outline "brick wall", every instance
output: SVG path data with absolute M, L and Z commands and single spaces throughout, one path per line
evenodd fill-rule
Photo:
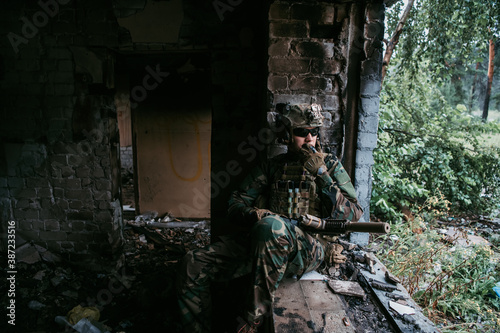
M 270 29 L 269 33 L 270 39 L 268 52 L 269 56 L 268 68 L 269 66 L 268 88 L 272 96 L 273 105 L 280 103 L 318 103 L 323 106 L 325 119 L 324 131 L 321 135 L 324 149 L 340 154 L 343 134 L 342 127 L 342 119 L 344 108 L 342 97 L 345 89 L 346 62 L 348 23 L 347 10 L 349 4 L 336 4 L 329 2 L 312 3 L 307 1 L 275 1 L 271 6 L 269 11 Z
M 384 23 L 385 15 L 385 8 L 382 2 L 369 2 L 366 7 L 364 29 L 363 33 L 364 43 L 359 45 L 363 47 L 362 52 L 358 109 L 358 132 L 356 146 L 355 172 L 356 176 L 355 186 L 357 190 L 360 203 L 364 210 L 363 221 L 369 221 L 370 217 L 369 212 L 372 184 L 373 151 L 377 143 L 377 138 L 379 102 L 379 96 L 381 85 L 381 70 L 383 54 Z M 368 243 L 368 238 L 366 234 L 364 237 L 364 243 Z
M 87 254 L 91 253 L 110 254 L 121 242 L 121 214 L 117 176 L 114 170 L 118 162 L 116 118 L 112 96 L 103 76 L 96 76 L 90 67 L 84 68 L 85 62 L 76 59 L 86 55 L 80 51 L 101 48 L 101 54 L 93 61 L 86 64 L 103 68 L 107 63 L 103 45 L 117 45 L 118 25 L 107 19 L 112 12 L 112 5 L 97 1 L 22 1 L 10 2 L 2 7 L 0 33 L 1 64 L 0 83 L 0 182 L 0 216 L 4 233 L 7 219 L 17 222 L 18 247 L 25 241 L 32 241 L 54 252 Z
M 110 254 L 120 247 L 122 225 L 120 195 L 119 138 L 116 123 L 116 108 L 113 101 L 115 80 L 128 74 L 114 75 L 114 67 L 122 52 L 133 55 L 201 52 L 210 54 L 212 86 L 203 87 L 210 97 L 213 110 L 213 146 L 225 149 L 212 149 L 212 176 L 220 178 L 227 170 L 229 161 L 236 160 L 242 171 L 220 184 L 212 198 L 213 233 L 223 229 L 216 224 L 224 219 L 228 194 L 256 159 L 248 152 L 261 152 L 260 147 L 246 146 L 244 152 L 239 151 L 240 146 L 250 144 L 249 138 L 265 120 L 265 50 L 267 26 L 265 4 L 247 1 L 232 4 L 221 9 L 212 2 L 182 1 L 183 18 L 177 43 L 166 43 L 134 41 L 126 28 L 119 26 L 118 20 L 145 11 L 147 0 L 107 1 L 42 0 L 10 2 L 2 5 L 0 31 L 0 214 L 3 234 L 6 230 L 6 221 L 14 220 L 17 225 L 18 246 L 25 241 L 32 241 L 46 248 L 75 258 L 98 254 Z M 5 233 L 1 242 L 5 246 Z

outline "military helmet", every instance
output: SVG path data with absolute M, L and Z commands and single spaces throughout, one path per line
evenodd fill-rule
M 289 129 L 297 128 L 314 127 L 321 127 L 323 124 L 323 117 L 321 113 L 322 109 L 320 104 L 303 104 L 287 105 L 289 104 L 282 106 L 280 111 L 282 120 L 285 126 Z

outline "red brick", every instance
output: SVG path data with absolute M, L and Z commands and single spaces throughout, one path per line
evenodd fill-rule
M 273 58 L 269 60 L 269 72 L 274 73 L 305 73 L 309 72 L 310 60 L 306 59 L 291 59 Z
M 292 49 L 298 56 L 305 57 L 312 57 L 323 58 L 325 57 L 325 53 L 324 46 L 322 43 L 313 41 L 298 41 L 300 42 L 292 43 Z
M 270 20 L 281 19 L 288 19 L 290 15 L 290 5 L 286 4 L 271 4 L 269 11 L 269 18 Z
M 268 89 L 272 91 L 279 90 L 287 89 L 288 87 L 288 78 L 285 76 L 280 76 L 270 75 L 268 79 Z
M 312 60 L 311 71 L 311 73 L 318 74 L 326 74 L 330 75 L 339 74 L 341 71 L 344 64 L 344 61 L 334 60 L 322 59 Z
M 310 37 L 313 38 L 336 40 L 340 39 L 340 35 L 342 31 L 341 27 L 336 25 L 325 25 L 311 24 L 310 29 Z
M 290 41 L 287 39 L 280 39 L 282 38 L 272 41 L 269 46 L 268 51 L 269 56 L 274 57 L 284 57 L 288 55 L 289 54 L 290 46 Z
M 40 231 L 40 240 L 47 241 L 62 241 L 67 240 L 68 236 L 66 232 L 60 231 Z
M 300 21 L 290 22 L 274 22 L 270 23 L 270 37 L 287 37 L 304 38 L 308 38 L 308 32 L 307 25 L 305 21 Z
M 325 89 L 327 85 L 327 81 L 325 78 L 319 77 L 300 77 L 292 80 L 291 79 L 290 86 L 290 90 L 294 91 L 295 90 L 306 90 L 310 91 L 319 90 L 323 90 Z
M 321 20 L 323 8 L 319 5 L 293 4 L 291 11 L 291 19 L 304 20 L 308 20 L 312 22 L 317 22 Z

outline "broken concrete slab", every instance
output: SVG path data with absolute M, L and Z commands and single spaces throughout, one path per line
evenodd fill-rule
M 299 279 L 302 281 L 307 281 L 305 280 L 314 281 L 326 281 L 327 279 L 327 277 L 325 275 L 321 274 L 316 271 L 312 271 L 301 275 L 303 276 Z
M 482 237 L 474 235 L 468 234 L 454 227 L 450 227 L 446 232 L 446 236 L 447 241 L 451 242 L 455 242 L 458 246 L 466 247 L 478 245 L 491 246 L 491 243 Z
M 328 281 L 328 284 L 334 292 L 339 294 L 358 297 L 365 299 L 366 298 L 366 294 L 363 289 L 359 284 L 360 283 L 352 281 L 330 280 L 332 281 Z
M 411 307 L 395 302 L 391 301 L 389 301 L 389 308 L 395 311 L 400 315 L 402 316 L 405 315 L 414 315 L 415 313 L 415 309 Z
M 16 249 L 16 258 L 18 262 L 23 262 L 29 264 L 33 264 L 40 261 L 41 257 L 38 251 L 35 247 L 34 245 L 27 243 Z

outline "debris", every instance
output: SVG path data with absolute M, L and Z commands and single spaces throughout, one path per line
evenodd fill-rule
M 340 271 L 336 268 L 332 266 L 328 268 L 328 274 L 332 277 L 336 277 L 340 276 Z
M 69 290 L 68 290 L 61 292 L 61 295 L 71 298 L 76 299 L 74 300 L 78 299 L 78 292 Z
M 164 228 L 204 228 L 206 224 L 206 221 L 201 221 L 197 222 L 191 221 L 167 222 L 156 222 L 152 221 L 154 222 L 149 222 L 145 224 L 149 227 Z
M 139 235 L 139 241 L 142 243 L 147 244 L 147 240 L 145 235 L 144 234 L 140 234 L 142 235 Z
M 100 317 L 100 311 L 95 307 L 83 307 L 80 305 L 78 305 L 68 312 L 67 316 L 68 322 L 72 325 L 74 325 L 79 321 L 84 318 L 92 319 L 93 320 L 98 321 Z
M 86 318 L 82 318 L 78 323 L 73 326 L 73 329 L 81 333 L 109 333 L 109 331 L 100 323 L 89 320 Z
M 39 310 L 43 309 L 46 305 L 34 300 L 33 300 L 28 303 L 28 307 L 33 310 Z
M 392 285 L 387 284 L 373 279 L 369 279 L 370 283 L 372 287 L 377 289 L 391 292 L 395 290 L 399 290 L 398 288 Z
M 19 262 L 23 262 L 29 264 L 33 264 L 41 260 L 41 257 L 34 245 L 27 243 L 16 249 L 16 258 Z
M 454 243 L 463 247 L 473 246 L 476 245 L 480 245 L 491 246 L 491 243 L 482 237 L 466 233 L 454 227 L 450 227 L 446 234 L 446 240 Z
M 52 263 L 61 261 L 61 259 L 46 249 L 38 245 L 26 243 L 16 249 L 16 257 L 19 262 L 23 262 L 29 264 L 33 264 L 38 262 L 42 260 L 48 262 Z
M 411 307 L 407 306 L 391 301 L 389 301 L 389 308 L 395 311 L 399 314 L 403 316 L 404 315 L 411 315 L 415 314 L 415 310 Z
M 357 246 L 357 244 L 352 243 L 342 240 L 343 239 L 338 239 L 338 243 L 342 245 L 343 246 L 345 250 L 350 251 L 354 250 Z
M 39 271 L 34 275 L 33 279 L 37 280 L 42 281 L 45 275 L 45 270 L 41 270 Z
M 365 292 L 358 282 L 351 281 L 333 280 L 329 280 L 328 284 L 332 290 L 336 293 L 349 296 L 353 296 L 360 297 L 364 299 L 366 298 L 366 296 Z
M 375 261 L 373 257 L 373 254 L 369 253 L 365 253 L 364 257 L 365 259 L 365 263 L 367 264 L 369 272 L 372 274 L 376 274 L 374 267 L 374 263 Z
M 102 324 L 98 322 L 84 318 L 80 319 L 75 325 L 70 324 L 64 316 L 58 316 L 55 318 L 55 322 L 61 325 L 67 325 L 71 327 L 76 331 L 80 333 L 109 333 L 109 330 Z
M 351 281 L 357 281 L 359 272 L 359 269 L 357 268 L 355 268 L 353 272 L 353 273 L 349 279 Z
M 498 297 L 500 297 L 500 282 L 497 282 L 495 286 L 493 287 L 493 291 L 495 292 Z
M 395 300 L 396 301 L 400 300 L 404 300 L 406 298 L 402 295 L 398 295 L 393 293 L 390 293 L 388 292 L 384 295 Z
M 143 222 L 147 222 L 153 220 L 158 216 L 158 212 L 154 211 L 147 211 L 135 217 L 135 221 L 136 223 Z
M 38 245 L 35 245 L 35 247 L 39 253 L 42 259 L 46 262 L 52 263 L 56 263 L 61 262 L 61 258 L 48 250 Z
M 168 222 L 175 221 L 175 219 L 171 213 L 167 212 L 166 214 L 161 221 L 161 222 L 165 223 Z
M 356 254 L 353 254 L 353 258 L 355 262 L 361 263 L 365 263 L 365 256 L 358 253 L 354 253 Z
M 386 271 L 385 274 L 385 278 L 388 282 L 396 284 L 400 283 L 400 280 L 394 275 L 388 271 Z
M 326 281 L 327 279 L 327 277 L 326 276 L 321 274 L 316 271 L 311 271 L 302 275 L 301 279 L 300 280 L 320 281 Z
M 64 275 L 57 275 L 59 276 L 55 276 L 52 278 L 50 280 L 53 286 L 56 287 L 65 279 Z

